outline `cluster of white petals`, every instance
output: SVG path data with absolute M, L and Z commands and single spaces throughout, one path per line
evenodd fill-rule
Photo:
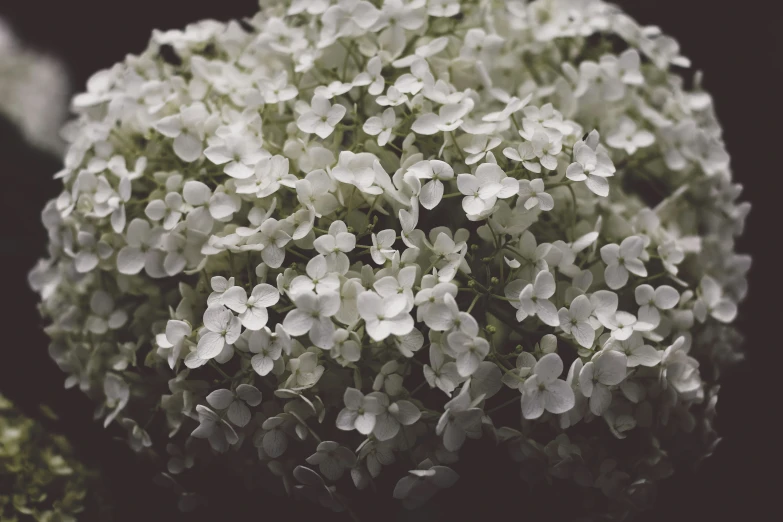
M 50 353 L 74 385 L 100 401 L 105 422 L 126 419 L 170 450 L 169 479 L 198 471 L 200 461 L 214 457 L 258 461 L 287 486 L 337 510 L 345 509 L 351 489 L 366 489 L 380 473 L 400 473 L 393 495 L 413 508 L 458 479 L 460 448 L 485 437 L 506 444 L 528 479 L 572 479 L 587 492 L 608 496 L 611 515 L 619 518 L 647 504 L 656 481 L 668 474 L 668 445 L 683 433 L 710 437 L 718 363 L 729 359 L 739 343 L 729 327 L 746 292 L 749 257 L 733 252 L 750 205 L 736 202 L 742 187 L 734 183 L 710 96 L 670 70 L 688 66 L 675 41 L 599 0 L 319 0 L 269 0 L 252 19 L 226 23 L 204 21 L 180 31 L 155 32 L 146 51 L 94 76 L 72 103 L 78 118 L 61 173 L 64 191 L 43 210 L 51 254 L 30 273 L 52 340 Z M 612 439 L 631 435 L 632 447 L 615 456 Z

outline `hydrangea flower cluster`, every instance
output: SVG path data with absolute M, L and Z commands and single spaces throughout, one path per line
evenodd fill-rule
M 347 509 L 352 490 L 366 488 L 383 472 L 399 473 L 392 493 L 408 507 L 416 507 L 458 479 L 460 450 L 468 439 L 489 438 L 506 444 L 526 479 L 567 479 L 607 499 L 618 519 L 650 501 L 655 482 L 669 473 L 668 443 L 684 432 L 710 436 L 719 363 L 733 358 L 740 340 L 729 326 L 744 295 L 750 259 L 733 251 L 750 206 L 740 202 L 710 98 L 696 77 L 691 89 L 671 69 L 689 66 L 673 39 L 638 23 L 604 1 L 368 0 L 264 1 L 254 18 L 227 24 L 204 20 L 181 31 L 155 32 L 145 52 L 94 76 L 72 103 L 78 117 L 61 173 L 64 190 L 42 212 L 51 254 L 30 273 L 52 340 L 50 354 L 67 374 L 66 387 L 77 386 L 97 400 L 105 424 L 121 423 L 133 448 L 168 447 L 168 477 L 173 483 L 215 455 L 241 463 L 256 462 L 285 484 L 336 510 Z M 631 436 L 633 449 L 613 454 L 611 440 Z

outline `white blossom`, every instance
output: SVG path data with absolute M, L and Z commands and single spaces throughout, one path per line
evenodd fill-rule
M 393 130 L 397 123 L 393 107 L 385 109 L 380 117 L 374 116 L 367 119 L 363 125 L 363 130 L 368 134 L 374 136 L 378 136 L 378 146 L 385 146 L 389 141 Z
M 222 296 L 221 303 L 228 308 L 239 314 L 238 317 L 244 327 L 250 330 L 258 330 L 266 325 L 268 318 L 267 308 L 275 305 L 278 301 L 280 296 L 277 289 L 268 284 L 260 284 L 255 286 L 249 297 L 242 287 L 234 286 L 226 290 Z
M 457 176 L 457 184 L 461 193 L 466 196 L 463 200 L 462 207 L 468 215 L 478 215 L 493 207 L 497 199 L 509 198 L 519 191 L 519 182 L 515 179 L 508 177 L 498 165 L 490 163 L 482 163 L 476 170 L 475 174 L 461 174 Z
M 609 407 L 612 401 L 612 394 L 611 387 L 619 384 L 625 379 L 627 362 L 624 354 L 618 351 L 611 350 L 600 352 L 589 362 L 584 365 L 579 375 L 580 389 L 585 396 L 590 398 L 590 410 L 596 415 L 602 415 Z
M 529 210 L 537 206 L 544 211 L 548 211 L 554 209 L 554 201 L 551 195 L 545 192 L 544 183 L 542 179 L 538 178 L 530 181 L 522 179 L 519 183 L 519 203 L 524 204 L 525 208 Z
M 199 339 L 196 354 L 201 359 L 208 360 L 214 358 L 220 354 L 227 345 L 231 345 L 238 339 L 241 332 L 241 321 L 231 311 L 226 309 L 222 304 L 215 304 L 207 308 L 203 316 L 205 332 Z
M 313 292 L 307 291 L 293 297 L 296 308 L 287 314 L 283 322 L 283 327 L 289 335 L 296 337 L 308 334 L 311 341 L 318 347 L 329 349 L 333 342 L 334 326 L 330 318 L 339 311 L 340 301 L 339 294 L 332 292 L 327 292 L 317 295 Z
M 600 251 L 602 259 L 606 265 L 604 276 L 608 286 L 614 290 L 621 288 L 627 283 L 629 277 L 629 273 L 642 277 L 647 277 L 647 272 L 646 267 L 641 259 L 644 249 L 644 240 L 639 236 L 629 236 L 623 240 L 619 246 L 616 244 L 608 244 L 602 247 Z
M 358 390 L 354 388 L 347 388 L 343 398 L 345 406 L 338 414 L 336 424 L 339 429 L 349 431 L 355 429 L 361 434 L 366 435 L 372 432 L 376 423 L 376 417 L 383 412 L 383 408 L 377 397 L 370 395 L 365 396 Z
M 708 314 L 717 320 L 726 323 L 733 321 L 737 313 L 737 308 L 735 303 L 731 299 L 724 297 L 723 292 L 718 282 L 706 274 L 701 280 L 699 288 L 700 290 L 700 297 L 694 305 L 694 315 L 700 322 L 704 322 Z
M 527 317 L 535 315 L 539 317 L 544 323 L 553 326 L 558 326 L 560 322 L 557 310 L 550 298 L 555 294 L 555 283 L 554 278 L 550 272 L 543 270 L 536 275 L 534 282 L 527 285 L 523 288 L 518 297 L 519 303 L 519 307 L 516 314 L 517 320 L 521 322 Z
M 309 111 L 302 114 L 297 121 L 297 126 L 304 132 L 313 133 L 323 139 L 331 135 L 335 127 L 342 119 L 346 112 L 346 108 L 339 104 L 332 105 L 327 99 L 322 96 L 317 95 L 313 97 Z
M 527 419 L 534 419 L 540 417 L 545 410 L 557 414 L 567 412 L 574 404 L 574 394 L 569 384 L 558 378 L 562 373 L 563 369 L 562 359 L 556 354 L 552 353 L 544 356 L 536 362 L 531 375 L 525 380 L 521 402 L 523 416 Z
M 593 307 L 588 298 L 584 295 L 579 295 L 572 301 L 569 309 L 561 308 L 558 314 L 560 326 L 565 332 L 573 336 L 581 346 L 588 348 L 592 347 L 595 337 L 595 332 L 589 319 L 593 311 Z

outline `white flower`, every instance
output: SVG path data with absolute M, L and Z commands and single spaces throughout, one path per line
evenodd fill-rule
M 409 426 L 417 422 L 421 416 L 421 412 L 418 407 L 409 401 L 405 400 L 401 400 L 390 403 L 389 399 L 386 394 L 378 392 L 374 392 L 368 395 L 377 398 L 382 407 L 382 412 L 376 416 L 375 426 L 372 433 L 380 441 L 385 441 L 394 438 L 399 432 L 402 426 Z
M 537 362 L 536 358 L 529 352 L 521 352 L 517 357 L 514 370 L 510 370 L 505 373 L 502 378 L 502 383 L 511 388 L 524 392 L 524 387 L 523 386 L 526 379 L 532 374 L 534 366 Z
M 180 356 L 186 340 L 192 334 L 192 328 L 188 323 L 178 320 L 168 320 L 165 332 L 156 336 L 156 342 L 158 346 L 168 352 L 167 359 L 170 367 L 172 370 Z
M 540 173 L 542 167 L 551 170 L 557 169 L 558 162 L 557 156 L 562 150 L 562 133 L 554 129 L 544 127 L 540 125 L 536 125 L 527 130 L 520 131 L 520 135 L 527 140 L 521 143 L 517 149 L 509 148 L 504 149 L 503 154 L 510 159 L 522 162 L 525 168 L 535 173 Z
M 461 331 L 471 336 L 477 335 L 479 330 L 478 323 L 469 313 L 460 311 L 454 297 L 456 293 L 451 291 L 452 287 L 441 287 L 443 292 L 440 296 L 442 300 L 440 303 L 436 302 L 429 306 L 424 314 L 423 320 L 428 327 L 435 331 L 447 331 L 456 327 Z M 438 289 L 437 286 L 430 295 L 434 299 L 440 292 L 435 293 Z
M 496 200 L 508 198 L 518 193 L 519 187 L 518 180 L 508 177 L 498 165 L 491 163 L 483 163 L 477 168 L 475 174 L 458 174 L 457 179 L 458 190 L 465 196 L 462 202 L 462 207 L 468 215 L 477 215 L 494 206 Z
M 472 335 L 467 335 L 461 331 L 454 331 L 448 335 L 448 344 L 457 355 L 456 359 L 457 369 L 461 377 L 467 377 L 473 374 L 478 368 L 480 364 L 489 352 L 490 348 L 489 342 L 485 339 Z
M 346 112 L 346 108 L 342 105 L 338 104 L 332 105 L 324 96 L 315 95 L 312 99 L 310 109 L 299 117 L 297 121 L 298 128 L 304 132 L 309 133 L 313 133 L 323 139 L 331 135 L 335 127 L 342 119 Z
M 437 114 L 430 112 L 425 113 L 421 115 L 416 119 L 411 127 L 412 131 L 418 134 L 427 135 L 431 135 L 441 132 L 447 132 L 455 130 L 463 123 L 463 118 L 473 109 L 473 103 L 470 98 L 466 98 L 458 103 L 449 103 L 441 106 Z
M 189 163 L 194 161 L 200 157 L 203 151 L 203 144 L 205 133 L 215 126 L 216 118 L 211 118 L 206 106 L 200 102 L 196 102 L 188 106 L 183 106 L 178 114 L 162 118 L 155 125 L 155 129 L 165 136 L 174 138 L 173 149 L 176 155 L 182 160 Z
M 348 269 L 349 260 L 346 254 L 353 251 L 356 247 L 356 239 L 355 235 L 349 232 L 344 222 L 338 220 L 331 223 L 328 233 L 318 237 L 313 243 L 316 250 L 321 254 L 325 255 L 327 261 L 332 268 L 343 275 Z
M 736 304 L 730 299 L 723 296 L 723 292 L 718 282 L 712 277 L 706 275 L 702 277 L 699 288 L 700 292 L 699 298 L 694 304 L 693 309 L 694 315 L 699 322 L 704 322 L 708 314 L 719 321 L 726 323 L 732 322 L 736 316 L 737 312 Z
M 462 380 L 457 369 L 456 364 L 453 360 L 447 359 L 442 349 L 437 344 L 431 344 L 429 349 L 430 365 L 425 365 L 423 371 L 426 380 L 430 387 L 437 387 L 443 391 L 451 397 L 451 393 Z
M 350 151 L 341 151 L 339 155 L 338 164 L 330 170 L 333 178 L 340 182 L 353 185 L 365 193 L 375 195 L 383 194 L 383 188 L 376 184 L 376 164 L 382 170 L 376 156 L 371 153 L 364 152 L 356 154 Z
M 283 328 L 279 323 L 275 328 L 274 335 L 269 328 L 264 327 L 251 333 L 248 339 L 248 349 L 254 354 L 251 360 L 251 365 L 256 373 L 262 376 L 269 374 L 275 366 L 275 362 L 279 360 L 283 352 L 290 353 L 291 347 L 291 340 L 289 335 Z
M 128 226 L 126 237 L 127 245 L 120 250 L 117 256 L 117 267 L 120 273 L 131 275 L 137 274 L 143 269 L 152 277 L 162 271 L 162 252 L 156 249 L 160 244 L 163 229 L 157 228 L 152 228 L 146 220 L 135 218 Z
M 570 385 L 564 381 L 558 378 L 563 372 L 563 363 L 559 356 L 553 352 L 544 356 L 536 362 L 532 374 L 526 380 L 523 386 L 523 393 L 521 402 L 523 416 L 527 419 L 534 419 L 540 417 L 545 410 L 555 414 L 560 414 L 566 412 L 574 406 L 574 394 Z
M 289 359 L 288 364 L 288 369 L 291 373 L 284 385 L 286 387 L 291 387 L 306 388 L 314 386 L 319 380 L 325 371 L 324 366 L 318 364 L 318 357 L 316 353 L 308 351 L 302 354 L 298 357 Z
M 611 337 L 621 341 L 630 337 L 637 328 L 637 318 L 632 314 L 622 311 L 618 311 L 611 315 L 603 316 L 603 324 L 612 331 Z M 646 325 L 641 328 L 644 329 Z
M 321 20 L 324 26 L 323 31 L 327 36 L 322 35 L 324 47 L 339 37 L 356 37 L 361 35 L 373 25 L 381 13 L 369 2 L 361 0 L 340 0 L 337 4 L 329 7 L 323 14 Z
M 209 295 L 207 298 L 207 303 L 209 307 L 216 304 L 222 304 L 223 297 L 226 291 L 235 286 L 235 281 L 234 277 L 227 279 L 222 276 L 213 276 L 210 281 L 210 285 L 213 291 Z
M 312 292 L 304 292 L 292 297 L 296 308 L 288 313 L 283 322 L 283 327 L 289 335 L 296 337 L 308 334 L 314 345 L 324 349 L 330 349 L 333 342 L 334 326 L 331 319 L 338 311 L 340 306 L 340 295 L 334 292 L 327 292 L 317 295 Z
M 320 254 L 314 257 L 306 264 L 306 275 L 297 276 L 291 283 L 290 288 L 291 294 L 295 295 L 304 292 L 313 292 L 317 293 L 330 292 L 338 292 L 340 288 L 340 281 L 337 274 L 329 272 L 325 255 Z
M 400 76 L 395 82 L 394 87 L 402 93 L 415 95 L 426 86 L 434 83 L 434 79 L 426 60 L 418 58 L 410 65 L 410 73 L 406 73 Z
M 295 86 L 288 84 L 288 74 L 284 69 L 259 85 L 265 103 L 273 104 L 288 101 L 293 99 L 298 95 L 298 90 Z
M 646 329 L 651 330 L 657 328 L 661 320 L 660 310 L 668 310 L 674 308 L 679 301 L 680 295 L 678 291 L 672 287 L 667 285 L 662 285 L 655 289 L 646 283 L 638 286 L 635 290 L 635 296 L 636 302 L 640 307 L 638 313 L 638 322 L 644 324 Z M 642 329 L 637 325 L 637 330 Z
M 494 34 L 487 34 L 483 29 L 477 28 L 472 28 L 467 31 L 463 46 L 460 51 L 460 58 L 464 60 L 481 59 L 491 59 L 498 54 L 503 44 L 504 40 L 500 35 Z
M 614 132 L 607 135 L 607 144 L 614 148 L 620 148 L 625 150 L 627 154 L 632 155 L 640 148 L 648 147 L 654 143 L 655 139 L 654 135 L 648 131 L 644 130 L 638 130 L 635 122 L 627 117 L 623 117 L 620 121 Z
M 687 398 L 696 398 L 700 394 L 702 383 L 698 369 L 699 364 L 695 359 L 687 355 L 688 349 L 685 342 L 686 340 L 684 336 L 679 336 L 674 343 L 666 348 L 662 356 L 661 361 L 662 370 L 661 377 L 664 388 L 674 389 L 678 393 Z
M 385 298 L 395 295 L 402 295 L 407 301 L 406 308 L 409 312 L 414 304 L 413 286 L 416 282 L 418 268 L 415 266 L 406 266 L 398 270 L 396 276 L 390 275 L 384 276 L 374 282 L 373 288 L 380 296 Z
M 380 106 L 389 106 L 393 107 L 401 105 L 408 102 L 409 98 L 406 94 L 402 93 L 394 86 L 390 86 L 387 90 L 386 95 L 377 96 L 376 101 Z
M 239 314 L 238 316 L 243 326 L 250 330 L 258 330 L 266 325 L 268 318 L 267 308 L 275 305 L 279 300 L 279 293 L 277 289 L 268 284 L 259 284 L 254 287 L 249 298 L 246 292 L 242 287 L 236 286 L 227 289 L 222 296 L 222 304 Z
M 393 130 L 397 123 L 394 109 L 390 107 L 384 110 L 381 117 L 375 116 L 368 118 L 363 125 L 363 131 L 372 136 L 378 136 L 378 145 L 384 147 L 389 141 Z
M 373 390 L 376 391 L 384 390 L 387 395 L 394 396 L 399 395 L 403 390 L 402 382 L 403 378 L 399 372 L 401 368 L 399 363 L 395 360 L 390 360 L 382 366 L 379 372 L 376 376 L 373 382 Z M 380 399 L 382 403 L 384 401 Z
M 544 211 L 548 211 L 554 209 L 554 201 L 551 195 L 545 192 L 544 183 L 542 179 L 538 178 L 533 180 L 520 180 L 518 193 L 519 195 L 519 203 L 524 204 L 524 207 L 529 210 L 537 206 Z
M 623 240 L 619 246 L 616 244 L 609 244 L 602 247 L 600 251 L 602 259 L 606 265 L 604 276 L 608 286 L 614 290 L 620 289 L 627 283 L 629 276 L 629 272 L 640 277 L 647 277 L 647 271 L 644 264 L 640 258 L 644 251 L 644 240 L 639 236 L 629 236 Z
M 244 245 L 240 247 L 240 250 L 260 250 L 263 262 L 271 268 L 279 268 L 283 263 L 285 259 L 285 246 L 293 239 L 289 233 L 291 231 L 292 225 L 288 222 L 278 220 L 274 218 L 266 218 L 261 224 L 255 232 L 247 238 Z
M 367 332 L 373 340 L 380 341 L 391 335 L 401 336 L 410 333 L 414 326 L 414 321 L 409 312 L 409 304 L 405 296 L 397 294 L 382 297 L 374 292 L 369 291 L 359 294 L 357 303 L 360 316 L 364 319 Z
M 216 137 L 208 148 L 204 150 L 204 155 L 213 163 L 217 165 L 225 165 L 222 171 L 233 178 L 245 179 L 253 175 L 255 164 L 270 153 L 263 150 L 257 139 L 249 134 L 226 128 L 223 134 Z
M 626 377 L 627 358 L 625 354 L 612 350 L 605 350 L 600 352 L 589 362 L 585 364 L 579 375 L 580 387 L 583 395 L 590 398 L 590 408 L 593 414 L 600 416 L 608 409 L 612 401 L 611 387 L 620 384 Z
M 651 346 L 646 344 L 640 332 L 634 332 L 625 340 L 621 340 L 612 339 L 605 345 L 605 349 L 610 349 L 622 352 L 627 356 L 627 367 L 645 366 L 650 367 L 655 366 L 661 362 L 662 353 Z
M 445 411 L 440 418 L 436 427 L 436 434 L 443 437 L 444 447 L 449 451 L 457 451 L 463 444 L 466 437 L 477 438 L 481 437 L 481 422 L 482 410 L 476 406 L 484 397 L 472 401 L 469 392 L 469 386 L 464 384 L 459 394 L 444 406 Z
M 423 160 L 409 167 L 408 171 L 413 173 L 417 178 L 430 180 L 421 186 L 421 191 L 419 195 L 419 200 L 423 207 L 429 210 L 433 209 L 441 202 L 444 191 L 443 181 L 448 181 L 454 178 L 454 170 L 448 163 L 438 160 Z
M 278 192 L 282 186 L 290 188 L 294 188 L 298 180 L 297 177 L 289 172 L 289 159 L 279 155 L 261 158 L 254 168 L 254 176 L 243 180 L 237 180 L 236 187 L 237 194 L 250 194 L 255 193 L 257 197 L 264 198 Z
M 472 165 L 484 159 L 488 152 L 500 145 L 502 141 L 500 138 L 481 135 L 478 136 L 474 136 L 471 144 L 463 149 L 469 154 L 465 160 L 465 165 Z
M 330 351 L 332 357 L 344 366 L 350 363 L 359 361 L 361 357 L 361 346 L 357 340 L 358 338 L 355 333 L 350 333 L 344 329 L 336 329 L 334 336 L 334 345 Z
M 370 252 L 372 258 L 374 262 L 380 265 L 384 264 L 385 262 L 393 259 L 394 255 L 397 251 L 395 249 L 391 248 L 396 240 L 396 232 L 392 229 L 381 230 L 378 234 L 373 233 L 371 237 L 372 241 L 372 245 Z
M 109 329 L 116 330 L 125 325 L 128 319 L 127 311 L 121 309 L 115 310 L 115 302 L 111 295 L 104 291 L 98 290 L 92 294 L 90 301 L 90 309 L 92 313 L 86 318 L 86 328 L 91 332 L 98 335 L 106 333 Z
M 353 86 L 368 86 L 367 92 L 373 96 L 377 96 L 383 92 L 384 84 L 384 79 L 381 73 L 383 65 L 379 56 L 373 56 L 367 61 L 366 70 L 357 75 L 353 82 Z
M 580 141 L 575 144 L 573 149 L 575 162 L 570 164 L 566 171 L 566 177 L 573 181 L 585 181 L 586 186 L 594 193 L 605 198 L 609 195 L 609 184 L 606 178 L 614 175 L 615 168 L 605 151 L 598 147 L 598 132 L 592 131 L 585 142 Z
M 670 240 L 658 246 L 657 250 L 658 254 L 661 258 L 661 261 L 665 269 L 671 274 L 676 276 L 679 270 L 677 266 L 679 264 L 685 259 L 685 252 L 677 245 L 676 241 Z
M 552 326 L 558 326 L 560 322 L 557 309 L 550 299 L 555 293 L 556 287 L 554 278 L 550 272 L 543 270 L 536 275 L 534 282 L 525 286 L 520 293 L 518 298 L 519 302 L 519 307 L 516 314 L 517 320 L 521 322 L 526 318 L 530 316 L 536 315 L 546 324 Z
M 326 171 L 320 169 L 311 172 L 302 180 L 297 180 L 295 186 L 298 200 L 303 204 L 312 209 L 317 217 L 331 214 L 339 205 L 337 198 L 329 191 L 333 189 L 333 183 Z
M 570 309 L 562 308 L 559 311 L 559 318 L 560 326 L 564 332 L 573 336 L 582 347 L 591 348 L 595 339 L 595 332 L 589 319 L 593 311 L 593 306 L 589 299 L 584 295 L 580 295 L 573 300 L 570 305 Z
M 176 192 L 169 192 L 162 201 L 159 199 L 150 201 L 145 209 L 145 214 L 150 220 L 155 221 L 163 220 L 163 226 L 164 230 L 170 230 L 175 227 L 182 215 L 183 199 L 181 195 Z
M 231 345 L 237 341 L 241 332 L 241 324 L 239 319 L 231 311 L 226 309 L 222 304 L 215 304 L 208 307 L 203 316 L 204 325 L 206 332 L 200 337 L 195 354 L 201 359 L 208 360 L 217 357 L 227 345 Z
M 371 394 L 366 396 L 358 390 L 354 388 L 347 388 L 343 396 L 345 407 L 339 413 L 336 421 L 336 425 L 339 429 L 347 431 L 356 429 L 360 433 L 364 435 L 370 434 L 374 429 L 376 422 L 376 416 L 383 412 L 383 408 L 377 397 Z

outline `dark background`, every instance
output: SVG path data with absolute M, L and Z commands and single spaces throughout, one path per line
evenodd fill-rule
M 771 1 L 718 2 L 705 0 L 630 0 L 619 3 L 642 24 L 655 24 L 680 41 L 683 52 L 705 76 L 705 87 L 714 97 L 737 180 L 745 185 L 743 197 L 754 205 L 738 249 L 753 256 L 748 300 L 740 307 L 739 324 L 746 337 L 747 360 L 725 374 L 718 407 L 718 429 L 724 439 L 713 457 L 696 473 L 684 471 L 662 485 L 657 507 L 644 520 L 724 520 L 738 518 L 757 521 L 778 519 L 772 480 L 779 482 L 780 406 L 773 403 L 773 379 L 782 346 L 778 327 L 783 321 L 780 280 L 781 220 L 780 146 L 782 37 L 778 34 L 783 20 Z M 241 485 L 223 481 L 217 493 L 220 500 L 194 514 L 178 515 L 171 495 L 150 482 L 156 467 L 133 454 L 124 442 L 113 439 L 122 433 L 104 430 L 92 418 L 93 406 L 78 390 L 63 391 L 63 376 L 46 354 L 47 343 L 35 308 L 36 297 L 26 283 L 26 273 L 45 252 L 46 236 L 38 214 L 46 201 L 58 194 L 60 184 L 50 178 L 59 168 L 59 160 L 30 150 L 5 120 L 0 117 L 0 213 L 2 270 L 0 390 L 33 416 L 42 402 L 49 405 L 62 416 L 52 427 L 69 435 L 81 457 L 101 468 L 103 483 L 112 495 L 116 520 L 222 520 L 237 517 L 244 521 L 279 515 L 295 521 L 308 516 L 330 521 L 330 512 L 243 491 Z M 151 29 L 179 28 L 192 21 L 210 17 L 222 20 L 254 14 L 257 4 L 254 0 L 228 0 L 205 2 L 174 0 L 111 1 L 107 0 L 0 0 L 0 11 L 26 43 L 62 59 L 71 71 L 72 89 L 81 92 L 89 75 L 145 48 Z M 477 445 L 460 465 L 461 479 L 453 489 L 435 497 L 439 514 L 432 513 L 427 520 L 463 520 L 507 514 L 515 519 L 544 520 L 548 510 L 539 508 L 544 501 L 572 502 L 567 493 L 553 499 L 520 494 L 514 473 L 483 463 L 486 447 Z M 375 520 L 392 519 L 388 502 L 358 506 Z M 398 520 L 414 518 L 396 514 Z

